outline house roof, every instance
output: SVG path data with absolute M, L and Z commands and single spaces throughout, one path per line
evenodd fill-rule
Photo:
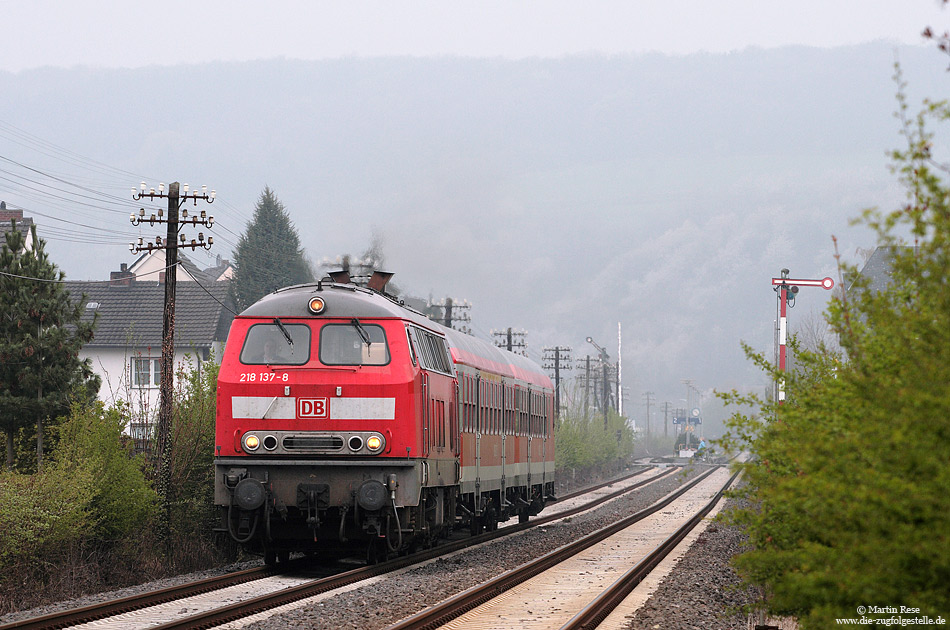
M 230 262 L 218 256 L 215 265 L 203 270 L 180 250 L 178 254 L 179 269 L 177 273 L 177 280 L 181 282 L 194 280 L 206 285 L 218 281 L 225 281 L 229 279 Z M 122 271 L 128 271 L 146 281 L 157 280 L 160 272 L 165 270 L 166 250 L 144 251 L 132 264 Z M 151 267 L 153 271 L 143 271 Z
M 5 203 L 0 203 L 0 237 L 0 245 L 6 243 L 5 236 L 11 229 L 11 220 L 16 220 L 16 228 L 21 234 L 28 250 L 32 248 L 31 237 L 30 233 L 35 221 L 30 217 L 24 217 L 22 210 L 7 209 Z
M 86 345 L 93 347 L 162 347 L 165 286 L 156 282 L 136 282 L 123 286 L 101 282 L 67 282 L 66 287 L 72 300 L 78 300 L 84 293 L 88 299 L 82 321 L 90 321 L 95 313 L 99 314 L 93 341 Z M 225 341 L 233 315 L 224 305 L 233 308 L 228 298 L 227 283 L 221 282 L 204 285 L 192 282 L 176 283 L 175 339 L 176 345 L 207 348 L 217 341 Z
M 868 278 L 868 288 L 873 294 L 886 290 L 892 281 L 894 259 L 901 253 L 908 253 L 912 250 L 910 246 L 878 246 L 872 253 L 863 267 L 860 271 L 860 275 Z

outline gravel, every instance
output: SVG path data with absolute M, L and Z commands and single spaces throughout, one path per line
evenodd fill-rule
M 731 557 L 740 552 L 746 537 L 736 528 L 715 521 L 700 535 L 672 572 L 662 580 L 657 590 L 635 614 L 626 630 L 643 630 L 661 628 L 671 630 L 745 630 L 749 627 L 747 614 L 739 612 L 740 607 L 755 602 L 756 596 L 752 588 L 742 588 L 738 577 L 728 562 Z M 724 511 L 734 506 L 734 501 L 726 500 Z
M 655 502 L 685 481 L 708 468 L 700 464 L 683 473 L 674 473 L 658 483 L 634 492 L 591 512 L 496 541 L 401 573 L 368 586 L 355 589 L 247 626 L 257 630 L 272 630 L 288 628 L 372 630 L 385 627 L 440 601 L 568 543 Z M 728 559 L 737 552 L 742 539 L 738 532 L 715 523 L 694 544 L 699 553 L 690 552 L 631 621 L 630 628 L 661 628 L 674 630 L 692 628 L 746 628 L 745 616 L 728 611 L 751 601 L 752 593 L 731 588 L 739 581 L 728 565 Z M 250 562 L 85 597 L 0 617 L 0 624 L 134 594 L 254 566 L 260 562 Z
M 657 501 L 690 478 L 704 471 L 707 466 L 696 466 L 684 474 L 675 473 L 654 485 L 638 490 L 594 511 L 546 526 L 529 530 L 522 534 L 504 538 L 473 550 L 463 552 L 408 571 L 389 579 L 323 600 L 315 605 L 303 607 L 245 627 L 257 630 L 274 630 L 286 628 L 306 628 L 316 630 L 374 630 L 385 627 L 471 587 L 586 535 Z

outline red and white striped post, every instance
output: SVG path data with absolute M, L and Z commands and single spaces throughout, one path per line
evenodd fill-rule
M 801 286 L 808 286 L 821 287 L 827 290 L 833 289 L 834 280 L 828 276 L 822 279 L 794 279 L 788 278 L 789 269 L 782 269 L 781 277 L 772 279 L 772 285 L 778 296 L 779 326 L 778 351 L 778 370 L 784 374 L 786 367 L 787 317 L 788 296 L 790 292 L 794 298 Z M 784 377 L 781 377 L 777 384 L 777 399 L 780 405 L 785 400 Z

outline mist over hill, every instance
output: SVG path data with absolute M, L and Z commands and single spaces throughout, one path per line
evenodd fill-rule
M 125 200 L 139 180 L 205 183 L 218 190 L 214 253 L 228 257 L 265 185 L 272 188 L 291 214 L 311 260 L 364 251 L 374 233 L 382 236 L 389 269 L 408 294 L 471 300 L 472 327 L 479 336 L 510 326 L 528 331 L 529 355 L 538 360 L 543 346 L 572 345 L 578 358 L 595 350 L 583 341 L 589 334 L 616 358 L 618 321 L 623 325 L 623 371 L 630 415 L 643 419 L 642 391 L 654 391 L 656 400 L 683 407 L 686 390 L 680 379 L 691 378 L 700 390 L 764 387 L 764 380 L 741 355 L 740 339 L 771 353 L 775 299 L 768 280 L 786 266 L 798 277 L 835 276 L 831 234 L 838 236 L 846 259 L 874 243 L 870 234 L 847 224 L 866 207 L 894 208 L 903 199 L 885 155 L 899 144 L 893 71 L 895 47 L 884 43 L 837 49 L 784 48 L 715 55 L 611 57 L 587 56 L 519 61 L 452 58 L 383 58 L 304 62 L 285 59 L 117 70 L 60 67 L 0 75 L 0 121 L 30 135 L 26 140 L 0 127 L 0 156 Z M 110 213 L 71 192 L 35 191 L 4 162 L 0 198 L 34 217 L 56 263 L 73 279 L 101 279 L 132 258 L 127 242 L 154 232 L 129 226 L 127 209 Z M 940 99 L 947 91 L 946 61 L 928 48 L 902 48 L 898 53 L 914 106 L 924 95 Z M 828 295 L 802 292 L 791 319 L 821 308 Z

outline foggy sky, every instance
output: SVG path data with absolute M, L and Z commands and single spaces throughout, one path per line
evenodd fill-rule
M 705 394 L 703 405 L 713 415 L 712 389 L 764 389 L 765 379 L 741 356 L 740 339 L 770 354 L 775 301 L 768 282 L 783 266 L 802 276 L 837 278 L 830 235 L 836 235 L 847 260 L 874 244 L 871 235 L 848 224 L 864 207 L 894 208 L 904 197 L 888 167 L 886 153 L 897 145 L 892 81 L 893 44 L 820 52 L 802 48 L 706 55 L 605 57 L 596 52 L 731 50 L 798 42 L 823 46 L 877 39 L 918 43 L 923 25 L 941 25 L 936 2 L 815 4 L 790 15 L 788 3 L 716 3 L 718 14 L 689 3 L 637 3 L 639 13 L 628 13 L 627 3 L 600 3 L 580 14 L 574 4 L 483 4 L 449 14 L 436 2 L 395 10 L 388 2 L 351 5 L 279 3 L 263 17 L 242 3 L 165 4 L 168 12 L 147 16 L 120 4 L 3 3 L 7 34 L 0 42 L 0 155 L 124 200 L 138 180 L 206 183 L 218 190 L 214 254 L 228 256 L 265 184 L 275 190 L 300 231 L 302 244 L 313 259 L 360 251 L 379 233 L 397 285 L 421 297 L 470 299 L 476 335 L 511 326 L 528 331 L 529 355 L 539 361 L 542 346 L 571 345 L 577 358 L 597 352 L 583 340 L 590 335 L 616 358 L 618 322 L 623 326 L 623 364 L 628 413 L 642 423 L 644 392 L 654 392 L 654 402 L 685 406 L 687 377 Z M 132 231 L 124 205 L 106 212 L 31 192 L 0 180 L 0 198 L 34 216 L 53 257 L 71 279 L 99 279 L 132 259 L 127 246 Z M 902 49 L 916 98 L 946 94 L 945 61 L 929 49 Z M 827 295 L 802 295 L 791 319 L 820 310 Z M 489 60 L 364 58 L 391 54 L 477 56 Z M 202 62 L 282 57 L 287 59 L 247 64 Z M 76 233 L 96 233 L 95 255 Z M 306 64 L 292 59 L 340 58 L 334 63 Z M 179 27 L 162 39 L 169 20 Z M 97 71 L 96 66 L 139 69 Z M 196 253 L 200 266 L 214 261 Z
M 929 24 L 942 32 L 946 17 L 938 0 L 801 0 L 793 3 L 776 0 L 605 0 L 590 2 L 559 0 L 462 2 L 421 1 L 396 3 L 385 0 L 347 2 L 297 0 L 262 3 L 249 0 L 167 1 L 155 6 L 111 0 L 63 2 L 59 0 L 2 0 L 3 30 L 0 40 L 0 70 L 13 71 L 48 66 L 136 67 L 217 61 L 240 61 L 280 57 L 309 60 L 352 56 L 437 55 L 519 58 L 583 54 L 728 52 L 754 46 L 767 48 L 794 45 L 830 47 L 883 40 L 904 44 L 920 44 L 920 32 Z

